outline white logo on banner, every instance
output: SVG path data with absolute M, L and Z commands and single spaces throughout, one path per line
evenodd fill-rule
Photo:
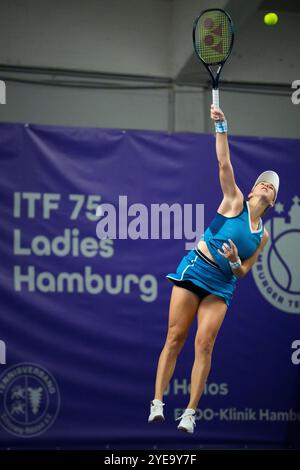
M 289 217 L 274 217 L 266 222 L 265 226 L 270 236 L 269 241 L 253 267 L 252 271 L 257 287 L 266 300 L 275 307 L 287 313 L 300 313 L 300 252 L 299 248 L 300 242 L 300 213 L 299 196 L 294 196 L 292 205 L 288 213 Z M 281 214 L 284 210 L 284 205 L 278 202 L 275 206 L 275 212 Z
M 60 406 L 60 396 L 57 384 L 53 376 L 44 368 L 38 365 L 27 363 L 22 363 L 5 370 L 0 377 L 0 425 L 8 432 L 19 437 L 27 438 L 36 436 L 43 433 L 50 428 L 56 419 Z

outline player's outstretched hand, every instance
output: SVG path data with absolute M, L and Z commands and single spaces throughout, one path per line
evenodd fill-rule
M 216 122 L 220 121 L 224 121 L 225 119 L 225 118 L 224 114 L 220 108 L 216 108 L 212 103 L 211 108 L 211 119 L 215 121 Z

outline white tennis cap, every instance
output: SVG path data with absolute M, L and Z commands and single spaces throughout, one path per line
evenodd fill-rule
M 260 174 L 255 183 L 253 186 L 252 190 L 256 185 L 262 181 L 266 181 L 272 184 L 275 188 L 276 193 L 275 196 L 274 201 L 274 203 L 276 199 L 278 194 L 279 186 L 279 177 L 277 173 L 275 171 L 271 170 L 267 170 Z

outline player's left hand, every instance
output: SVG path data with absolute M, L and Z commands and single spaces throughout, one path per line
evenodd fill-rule
M 224 250 L 223 252 L 218 249 L 217 251 L 224 257 L 227 259 L 229 260 L 227 261 L 233 262 L 237 261 L 238 257 L 238 251 L 236 246 L 231 239 L 228 239 L 230 246 L 226 243 L 223 243 L 222 248 Z

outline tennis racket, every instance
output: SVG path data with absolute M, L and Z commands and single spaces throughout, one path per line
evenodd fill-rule
M 195 19 L 193 30 L 193 43 L 195 52 L 197 56 L 209 72 L 212 83 L 212 101 L 214 106 L 219 108 L 219 80 L 222 69 L 232 50 L 234 39 L 234 29 L 232 20 L 228 13 L 221 9 L 206 9 Z

